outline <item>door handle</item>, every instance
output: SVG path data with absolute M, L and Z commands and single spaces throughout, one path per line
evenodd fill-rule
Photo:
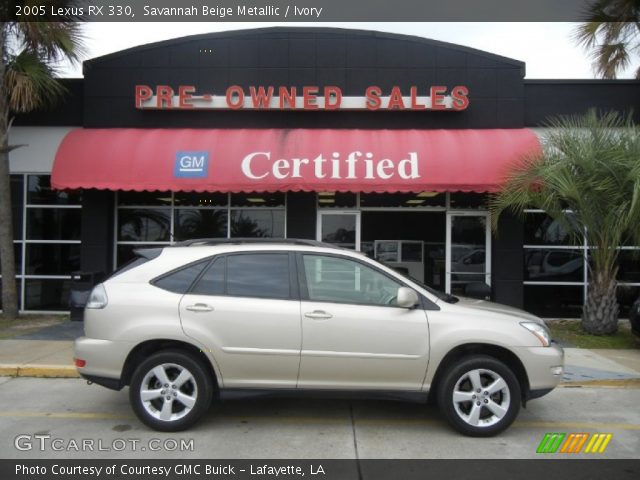
M 333 317 L 332 315 L 324 311 L 320 310 L 313 310 L 315 311 L 304 313 L 305 317 L 313 319 L 329 319 Z
M 190 305 L 185 307 L 186 309 L 187 310 L 195 312 L 209 312 L 214 310 L 215 309 L 211 306 L 206 304 L 200 303 L 196 303 L 198 304 Z

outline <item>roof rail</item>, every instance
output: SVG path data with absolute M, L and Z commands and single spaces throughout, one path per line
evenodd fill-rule
M 188 246 L 204 246 L 227 245 L 254 244 L 277 244 L 298 245 L 331 248 L 341 248 L 335 245 L 314 240 L 306 239 L 280 238 L 241 237 L 237 238 L 209 238 L 191 239 L 175 243 L 173 246 L 183 247 Z

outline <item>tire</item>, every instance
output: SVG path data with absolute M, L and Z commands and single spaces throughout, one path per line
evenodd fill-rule
M 477 355 L 463 358 L 447 368 L 437 388 L 438 404 L 448 423 L 456 430 L 466 435 L 476 437 L 486 437 L 495 435 L 506 429 L 516 418 L 520 408 L 521 398 L 521 390 L 519 382 L 514 373 L 504 363 L 489 356 Z
M 208 409 L 212 401 L 214 387 L 212 378 L 203 364 L 186 352 L 177 350 L 166 350 L 152 355 L 137 367 L 131 379 L 129 395 L 131 405 L 138 418 L 146 425 L 154 430 L 172 432 L 184 430 L 193 425 Z M 145 396 L 143 390 L 148 392 Z

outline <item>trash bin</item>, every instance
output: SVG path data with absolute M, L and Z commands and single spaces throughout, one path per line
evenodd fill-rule
M 72 273 L 72 278 L 71 287 L 69 295 L 69 299 L 70 321 L 83 321 L 83 317 L 84 309 L 88 301 L 91 292 L 93 288 L 104 276 L 104 272 L 88 272 L 76 271 Z

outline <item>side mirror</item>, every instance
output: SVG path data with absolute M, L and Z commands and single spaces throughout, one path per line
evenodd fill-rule
M 402 308 L 412 308 L 419 303 L 419 299 L 417 293 L 413 289 L 405 287 L 398 288 L 396 304 Z

